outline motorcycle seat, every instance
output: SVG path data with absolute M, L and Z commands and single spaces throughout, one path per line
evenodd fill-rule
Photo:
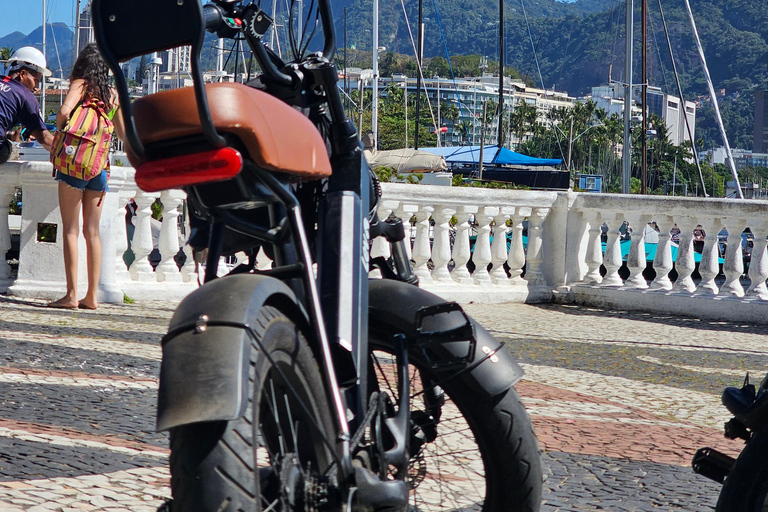
M 315 126 L 302 114 L 283 102 L 264 92 L 242 84 L 224 82 L 205 85 L 212 120 L 218 132 L 232 133 L 241 140 L 254 162 L 263 169 L 284 173 L 306 180 L 321 179 L 331 175 L 331 166 L 324 141 Z M 203 133 L 193 88 L 181 88 L 145 96 L 132 103 L 134 121 L 141 141 L 145 145 Z M 145 161 L 136 156 L 126 144 L 126 152 L 129 160 L 135 168 Z

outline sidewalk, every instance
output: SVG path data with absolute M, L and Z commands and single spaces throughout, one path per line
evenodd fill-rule
M 667 318 L 558 305 L 539 306 L 515 304 L 489 306 L 469 305 L 465 308 L 516 354 L 527 372 L 518 389 L 529 410 L 541 444 L 547 477 L 542 510 L 600 510 L 623 511 L 670 509 L 690 511 L 712 510 L 719 487 L 690 471 L 690 458 L 697 447 L 708 445 L 736 454 L 741 445 L 724 440 L 720 426 L 727 418 L 718 398 L 723 386 L 739 384 L 747 368 L 758 378 L 768 365 L 767 327 L 704 322 L 678 317 Z M 151 512 L 169 495 L 167 466 L 168 436 L 154 432 L 155 393 L 160 357 L 159 341 L 173 312 L 173 304 L 139 300 L 134 305 L 105 305 L 94 311 L 69 311 L 46 308 L 44 302 L 0 296 L 0 507 L 1 511 L 88 510 Z

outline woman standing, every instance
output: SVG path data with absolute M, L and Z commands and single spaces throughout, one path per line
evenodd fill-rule
M 59 169 L 53 158 L 62 221 L 64 262 L 67 288 L 65 296 L 49 304 L 50 307 L 73 309 L 95 309 L 98 305 L 97 295 L 102 251 L 99 230 L 103 195 L 108 189 L 109 163 L 102 169 L 96 169 L 91 179 L 81 179 Z M 109 86 L 109 70 L 96 45 L 92 43 L 83 48 L 76 61 L 70 77 L 70 89 L 57 114 L 57 130 L 62 131 L 76 108 L 84 104 L 96 104 L 113 122 L 118 137 L 122 138 L 123 132 L 122 118 L 116 93 Z M 83 233 L 85 239 L 88 282 L 88 288 L 82 300 L 77 299 L 77 285 L 79 218 L 82 209 Z

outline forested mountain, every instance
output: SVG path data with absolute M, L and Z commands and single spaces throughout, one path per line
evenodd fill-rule
M 73 61 L 73 55 L 74 33 L 63 23 L 53 23 L 47 26 L 46 38 L 47 42 L 46 55 L 48 66 L 54 73 L 57 78 L 62 72 L 65 77 L 69 74 Z M 42 25 L 28 35 L 17 31 L 0 38 L 0 48 L 5 47 L 15 49 L 25 46 L 39 46 L 42 41 Z
M 625 2 L 616 0 L 579 0 L 574 2 L 511 0 L 504 3 L 505 19 L 506 64 L 541 86 L 531 39 L 535 46 L 544 86 L 566 91 L 575 97 L 587 94 L 592 86 L 608 83 L 609 79 L 625 81 Z M 733 146 L 751 148 L 754 89 L 768 87 L 768 0 L 690 0 L 711 75 L 717 90 L 724 89 L 727 95 L 721 105 Z M 498 0 L 425 0 L 423 10 L 425 29 L 425 57 L 450 55 L 479 54 L 498 60 Z M 684 3 L 680 0 L 662 0 L 673 52 L 686 99 L 708 94 L 703 71 Z M 649 17 L 648 34 L 649 82 L 673 94 L 676 90 L 670 57 L 657 0 L 648 0 Z M 343 7 L 347 6 L 347 42 L 359 49 L 370 49 L 371 0 L 345 0 L 334 3 L 340 43 L 343 31 Z M 414 55 L 401 1 L 380 1 L 380 45 L 399 53 Z M 697 133 L 710 143 L 721 144 L 715 130 L 712 110 L 705 99 L 701 106 Z M 640 1 L 635 1 L 635 83 L 640 82 Z M 416 32 L 417 0 L 403 0 L 414 38 Z
M 624 81 L 625 2 L 621 0 L 578 0 L 570 3 L 553 0 L 507 0 L 504 4 L 507 73 L 525 77 L 531 83 L 565 91 L 575 96 L 583 96 L 594 86 L 607 83 L 609 79 Z M 768 88 L 768 0 L 690 0 L 715 88 L 726 92 L 721 107 L 733 146 L 750 148 L 755 88 Z M 425 58 L 470 55 L 486 56 L 492 61 L 498 61 L 499 0 L 424 0 Z M 707 93 L 703 72 L 683 0 L 661 0 L 667 21 L 673 51 L 686 98 L 690 99 Z M 417 0 L 380 0 L 379 46 L 387 47 L 383 59 L 402 59 L 397 54 L 414 55 L 410 36 L 416 37 Z M 343 47 L 346 7 L 346 42 L 364 65 L 371 48 L 372 0 L 333 0 L 338 47 Z M 649 83 L 676 95 L 672 67 L 659 12 L 659 0 L 648 0 L 650 22 L 648 28 Z M 63 25 L 55 24 L 48 29 L 48 59 L 52 70 L 63 68 L 65 77 L 71 67 L 72 32 Z M 697 121 L 698 135 L 707 140 L 707 144 L 721 144 L 715 130 L 711 106 L 705 98 L 701 104 Z M 17 47 L 40 42 L 43 31 L 39 28 L 28 36 L 15 32 L 0 39 L 0 47 Z M 635 83 L 640 82 L 640 1 L 635 1 Z M 213 41 L 209 35 L 203 55 L 205 69 L 214 63 Z M 463 65 L 462 72 L 477 75 L 481 69 Z M 284 51 L 287 46 L 287 36 L 281 36 Z
M 590 87 L 607 81 L 612 66 L 612 79 L 624 80 L 625 2 L 613 0 L 580 0 L 573 3 L 542 0 L 536 2 L 505 1 L 506 64 L 532 76 L 537 74 L 522 6 L 525 6 L 545 85 L 579 95 L 589 91 Z M 691 4 L 714 81 L 717 87 L 726 86 L 729 80 L 742 79 L 756 85 L 768 79 L 768 0 L 692 0 Z M 428 0 L 424 2 L 425 36 L 425 57 L 446 55 L 441 33 L 451 54 L 481 54 L 495 60 L 498 56 L 498 2 L 494 0 Z M 668 24 L 674 54 L 688 92 L 705 93 L 704 79 L 687 14 L 680 0 L 662 2 Z M 649 0 L 648 54 L 652 82 L 656 85 L 672 84 L 671 66 L 657 1 Z M 346 0 L 333 3 L 340 35 L 343 30 L 343 7 L 347 7 L 347 41 L 358 49 L 370 48 L 371 0 Z M 393 0 L 380 2 L 380 45 L 399 53 L 414 54 L 401 4 Z M 640 46 L 639 35 L 640 1 L 636 2 L 635 58 L 638 81 Z M 416 32 L 417 0 L 406 0 L 405 5 L 412 32 Z

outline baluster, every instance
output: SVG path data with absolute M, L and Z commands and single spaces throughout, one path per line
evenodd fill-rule
M 411 220 L 418 209 L 418 205 L 400 203 L 400 205 L 393 213 L 402 220 L 405 233 L 405 246 L 407 254 L 410 260 L 413 260 L 412 256 L 413 250 L 411 241 L 412 235 L 412 229 Z
M 653 264 L 656 276 L 650 286 L 651 291 L 666 292 L 672 290 L 673 284 L 668 275 L 673 268 L 673 262 L 671 250 L 671 242 L 670 229 L 673 222 L 672 218 L 667 215 L 658 215 L 656 223 L 659 228 L 657 249 Z
M 491 229 L 490 224 L 493 218 L 498 212 L 500 208 L 490 207 L 481 207 L 475 217 L 477 224 L 477 235 L 472 258 L 475 268 L 472 276 L 475 282 L 479 284 L 490 282 L 490 275 L 487 269 L 492 260 L 490 241 L 490 235 Z
M 742 234 L 746 221 L 742 219 L 735 219 L 727 218 L 722 221 L 728 233 L 727 244 L 724 265 L 724 272 L 726 279 L 720 290 L 720 296 L 727 296 L 744 297 L 744 290 L 740 280 L 744 270 L 741 233 Z
M 452 279 L 457 282 L 463 284 L 473 284 L 474 282 L 466 265 L 471 256 L 470 239 L 469 231 L 470 229 L 470 224 L 469 220 L 473 214 L 477 212 L 479 208 L 472 206 L 460 206 L 455 214 L 457 219 L 456 232 L 452 254 L 452 258 L 454 262 L 454 268 L 451 274 Z
M 690 294 L 694 292 L 696 288 L 691 276 L 695 268 L 693 244 L 693 228 L 698 224 L 693 218 L 685 216 L 676 220 L 680 231 L 678 252 L 675 265 L 678 277 L 673 286 L 673 293 Z
M 417 223 L 416 224 L 417 228 L 412 257 L 415 263 L 414 270 L 415 275 L 419 278 L 421 283 L 430 283 L 433 281 L 427 263 L 431 258 L 430 235 L 429 237 L 430 227 L 430 220 L 431 215 L 434 210 L 433 206 L 421 205 L 415 215 Z
M 156 269 L 157 282 L 182 282 L 182 276 L 176 263 L 175 258 L 180 249 L 179 242 L 179 237 L 178 220 L 179 214 L 178 207 L 187 194 L 180 190 L 166 190 L 161 193 L 161 198 L 164 208 L 159 240 L 159 249 L 161 256 L 161 260 Z
M 601 283 L 603 279 L 599 269 L 603 263 L 602 236 L 602 219 L 599 211 L 586 211 L 585 216 L 589 226 L 588 231 L 588 243 L 586 257 L 586 262 L 588 271 L 584 279 L 585 283 L 593 283 L 597 284 Z
M 763 300 L 768 300 L 768 288 L 765 281 L 768 277 L 768 252 L 766 252 L 768 228 L 768 221 L 764 219 L 750 220 L 754 238 L 752 252 L 748 273 L 751 282 L 750 286 L 746 292 L 746 296 L 756 296 Z
M 523 222 L 525 218 L 530 216 L 532 212 L 531 208 L 521 207 L 516 209 L 514 214 L 511 215 L 511 220 L 512 238 L 507 263 L 510 269 L 510 283 L 514 285 L 522 285 L 526 282 L 521 276 L 526 262 L 525 249 L 523 238 Z
M 623 282 L 619 274 L 619 270 L 622 266 L 621 243 L 621 234 L 619 230 L 623 224 L 623 220 L 618 214 L 614 214 L 613 218 L 606 217 L 604 220 L 608 227 L 608 236 L 604 258 L 604 265 L 606 269 L 606 274 L 601 284 L 602 287 L 614 287 L 623 286 Z
M 0 293 L 5 293 L 7 289 L 13 282 L 12 277 L 12 270 L 5 257 L 6 253 L 11 249 L 11 236 L 9 226 L 9 211 L 10 202 L 15 192 L 15 187 L 0 187 Z
M 135 189 L 129 189 L 121 188 L 118 194 L 117 215 L 118 221 L 116 231 L 116 259 L 115 263 L 116 275 L 116 280 L 119 282 L 131 281 L 131 275 L 129 271 L 124 258 L 129 248 L 128 231 L 126 221 L 127 212 L 126 207 L 135 193 Z M 110 176 L 110 188 L 113 187 L 113 178 Z M 128 186 L 128 181 L 124 184 Z M 134 226 L 134 236 L 135 234 L 135 224 Z M 133 216 L 130 221 L 133 222 Z
M 494 217 L 494 225 L 493 234 L 494 238 L 492 246 L 492 270 L 490 274 L 491 281 L 495 284 L 510 285 L 509 279 L 504 268 L 504 263 L 508 260 L 507 241 L 507 220 L 514 211 L 514 208 L 506 207 L 499 208 L 499 214 Z
M 701 221 L 705 236 L 704 244 L 699 269 L 701 280 L 695 291 L 694 295 L 699 296 L 714 296 L 719 293 L 719 289 L 715 281 L 715 279 L 719 273 L 719 256 L 717 235 L 722 224 L 718 218 L 705 217 Z
M 543 223 L 551 209 L 549 208 L 534 208 L 532 214 L 529 218 L 528 229 L 528 243 L 527 258 L 526 279 L 530 285 L 545 285 L 546 283 L 540 270 L 542 259 L 541 246 L 542 248 L 542 233 Z
M 371 260 L 378 257 L 382 257 L 387 260 L 391 255 L 389 243 L 384 236 L 379 236 L 372 241 L 370 256 Z M 394 201 L 380 201 L 377 213 L 379 222 L 385 222 L 392 212 L 398 205 L 398 202 Z M 377 278 L 381 277 L 381 271 L 377 268 L 369 271 L 369 276 L 373 278 Z
M 135 260 L 131 265 L 129 270 L 133 280 L 142 282 L 151 281 L 156 281 L 154 273 L 148 258 L 153 249 L 153 243 L 151 221 L 150 221 L 152 213 L 151 206 L 160 193 L 148 193 L 138 190 L 134 198 L 137 205 L 137 213 L 135 229 L 132 244 L 132 249 L 135 255 Z
M 625 215 L 629 223 L 628 228 L 632 228 L 629 254 L 627 258 L 627 265 L 630 272 L 629 277 L 623 287 L 630 289 L 647 289 L 648 285 L 642 274 L 646 267 L 645 232 L 649 219 L 647 215 L 643 215 L 632 212 Z
M 434 267 L 431 274 L 433 279 L 438 282 L 453 283 L 451 275 L 447 267 L 451 259 L 450 236 L 450 220 L 457 210 L 455 207 L 445 206 L 436 206 L 434 210 L 433 217 L 435 222 L 433 238 L 432 253 L 432 260 Z
M 190 282 L 194 279 L 197 280 L 197 266 L 194 257 L 194 251 L 188 242 L 191 231 L 188 208 L 188 205 L 185 201 L 184 206 L 187 213 L 185 216 L 185 231 L 186 237 L 183 250 L 186 257 L 185 262 L 180 270 L 183 282 Z

